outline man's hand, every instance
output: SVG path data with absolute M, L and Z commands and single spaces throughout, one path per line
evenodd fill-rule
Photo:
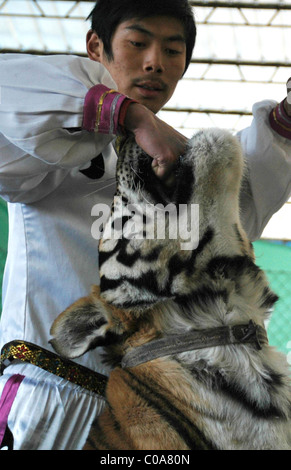
M 125 121 L 125 127 L 134 134 L 136 142 L 147 154 L 153 158 L 152 166 L 154 171 L 158 177 L 166 182 L 170 181 L 172 172 L 176 166 L 178 157 L 185 152 L 187 143 L 187 138 L 178 132 L 170 126 L 155 116 L 156 115 L 139 103 L 134 103 L 129 106 Z

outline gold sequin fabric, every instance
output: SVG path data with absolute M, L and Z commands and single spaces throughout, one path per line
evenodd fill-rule
M 1 367 L 1 373 L 13 360 L 18 360 L 32 364 L 45 370 L 50 373 L 54 374 L 101 396 L 105 396 L 105 390 L 107 382 L 107 377 L 91 370 L 72 361 L 63 358 L 51 352 L 31 343 L 24 341 L 18 341 L 16 340 L 6 344 L 2 349 L 0 361 Z

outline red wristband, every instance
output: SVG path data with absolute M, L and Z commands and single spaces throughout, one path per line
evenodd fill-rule
M 269 121 L 272 128 L 274 130 L 280 135 L 286 138 L 291 140 L 291 119 L 287 114 L 284 107 L 284 100 L 276 106 L 271 112 L 269 116 Z
M 123 132 L 123 125 L 127 108 L 128 106 L 134 100 L 130 100 L 127 96 L 120 93 L 101 84 L 92 87 L 87 93 L 85 99 L 84 106 L 83 123 L 82 127 L 91 132 L 98 132 L 100 133 L 117 135 Z M 123 103 L 127 103 L 125 108 L 123 110 Z
M 132 99 L 128 98 L 122 103 L 119 115 L 119 127 L 120 131 L 124 134 L 126 134 L 125 121 L 126 116 L 129 105 L 133 103 L 137 103 L 138 102 Z

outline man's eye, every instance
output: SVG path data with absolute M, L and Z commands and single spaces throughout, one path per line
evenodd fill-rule
M 132 45 L 139 48 L 144 46 L 144 43 L 135 41 L 130 41 Z
M 178 55 L 182 53 L 178 50 L 170 49 L 168 49 L 166 50 L 169 55 Z

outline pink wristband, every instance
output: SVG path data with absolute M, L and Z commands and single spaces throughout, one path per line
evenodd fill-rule
M 119 125 L 119 116 L 123 102 L 129 99 L 127 96 L 120 93 L 101 84 L 92 87 L 86 94 L 84 105 L 83 128 L 91 132 L 93 131 L 101 133 L 117 135 L 123 132 Z
M 272 128 L 274 130 L 280 135 L 286 138 L 291 140 L 291 119 L 287 114 L 284 107 L 284 101 L 283 101 L 277 105 L 271 112 L 269 116 L 269 121 Z

